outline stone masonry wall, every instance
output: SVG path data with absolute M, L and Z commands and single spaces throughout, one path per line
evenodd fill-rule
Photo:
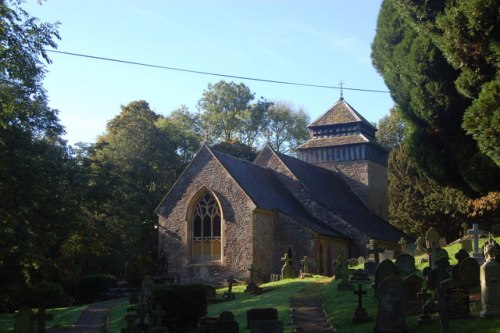
M 164 246 L 169 259 L 170 272 L 179 274 L 183 283 L 189 282 L 220 283 L 232 275 L 236 278 L 246 277 L 252 260 L 252 217 L 255 206 L 237 184 L 207 149 L 202 149 L 185 171 L 159 208 L 160 238 L 160 246 Z M 222 243 L 223 253 L 221 262 L 201 263 L 192 263 L 186 250 L 188 243 L 188 225 L 186 219 L 188 207 L 193 197 L 205 186 L 212 191 L 221 204 L 222 218 Z

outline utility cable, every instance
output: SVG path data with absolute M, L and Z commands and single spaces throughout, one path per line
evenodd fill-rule
M 367 92 L 380 93 L 389 93 L 389 91 L 355 88 L 351 88 L 343 86 L 334 86 L 314 84 L 294 82 L 257 78 L 217 73 L 172 67 L 138 62 L 118 59 L 96 56 L 77 53 L 54 50 L 44 50 L 47 52 L 93 59 L 98 60 L 114 62 L 132 65 L 169 70 L 174 71 L 185 72 L 194 74 L 214 76 L 221 77 L 245 80 L 287 85 L 311 87 L 316 88 L 335 89 Z

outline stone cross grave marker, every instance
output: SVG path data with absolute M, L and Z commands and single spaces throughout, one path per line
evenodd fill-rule
M 472 229 L 467 230 L 467 233 L 473 237 L 473 250 L 472 257 L 477 260 L 479 264 L 483 264 L 483 255 L 479 250 L 479 237 L 485 232 L 482 230 L 480 230 L 477 223 L 474 223 Z
M 401 254 L 407 253 L 406 252 L 406 248 L 407 242 L 405 238 L 404 237 L 400 237 L 402 238 L 398 241 L 398 245 L 399 243 L 401 247 Z
M 368 253 L 374 255 L 374 258 L 376 266 L 378 266 L 380 262 L 379 257 L 380 254 L 385 252 L 385 250 L 384 248 L 380 248 L 379 249 L 378 244 L 375 240 L 371 239 L 370 239 L 368 247 Z
M 368 315 L 366 311 L 363 306 L 363 295 L 367 295 L 367 291 L 363 289 L 362 283 L 358 283 L 358 289 L 354 291 L 353 290 L 353 294 L 358 296 L 357 308 L 355 310 L 354 314 L 352 318 L 352 323 L 364 323 L 368 321 L 369 319 Z
M 235 278 L 231 275 L 227 280 L 228 284 L 228 290 L 223 295 L 223 299 L 229 300 L 233 300 L 235 299 L 235 295 L 232 292 L 232 287 L 234 282 L 236 282 L 237 281 L 233 279 Z
M 307 274 L 311 273 L 310 272 L 310 259 L 306 256 L 305 255 L 301 261 L 302 267 L 302 273 Z
M 35 320 L 37 324 L 37 333 L 45 333 L 46 329 L 46 321 L 50 321 L 54 319 L 52 314 L 46 314 L 46 310 L 44 306 L 40 306 L 37 313 L 32 315 L 31 319 Z
M 432 227 L 427 230 L 425 237 L 426 241 L 426 247 L 431 253 L 430 267 L 433 269 L 437 268 L 436 267 L 436 249 L 437 249 L 440 236 L 438 232 L 435 228 Z
M 486 259 L 480 268 L 481 292 L 482 305 L 483 305 L 480 315 L 483 318 L 500 318 L 500 264 L 495 259 L 495 246 L 492 244 L 488 244 L 485 249 L 485 255 Z
M 405 323 L 405 299 L 406 295 L 404 285 L 401 279 L 396 275 L 392 275 L 383 280 L 377 289 L 377 310 L 376 325 L 373 331 L 374 333 L 385 332 L 399 332 L 401 333 L 406 332 Z
M 34 333 L 34 328 L 33 313 L 31 309 L 32 308 L 24 307 L 17 312 L 15 316 L 15 321 L 14 332 L 17 333 Z
M 294 276 L 293 268 L 290 264 L 290 258 L 288 257 L 288 253 L 285 253 L 281 260 L 284 264 L 281 270 L 281 277 L 282 279 L 293 278 Z

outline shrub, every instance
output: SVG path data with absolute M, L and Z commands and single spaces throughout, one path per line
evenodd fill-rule
M 91 275 L 83 276 L 80 280 L 77 288 L 75 297 L 77 302 L 81 304 L 90 303 L 101 300 L 105 299 L 105 292 L 110 288 L 116 286 L 117 280 L 115 276 L 107 274 L 95 274 Z
M 68 297 L 64 290 L 64 288 L 58 284 L 44 280 L 39 283 L 33 287 L 32 294 L 32 306 L 35 307 L 42 305 L 47 308 L 56 307 L 60 307 L 68 305 Z
M 154 310 L 157 304 L 161 305 L 162 310 L 167 314 L 161 319 L 168 326 L 170 330 L 175 330 L 192 327 L 196 325 L 201 317 L 205 316 L 207 312 L 207 286 L 198 284 L 188 284 L 186 285 L 170 285 L 158 286 L 154 288 L 148 300 L 148 309 L 150 312 Z

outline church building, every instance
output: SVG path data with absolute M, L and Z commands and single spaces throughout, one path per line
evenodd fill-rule
M 310 139 L 300 146 L 298 158 L 278 153 L 267 144 L 252 163 L 217 152 L 204 144 L 155 211 L 159 215 L 160 250 L 167 255 L 170 272 L 178 274 L 183 282 L 219 283 L 231 276 L 248 280 L 251 268 L 260 281 L 268 281 L 271 274 L 280 274 L 283 254 L 287 253 L 296 272 L 300 270 L 300 259 L 306 256 L 312 261 L 312 273 L 332 275 L 332 262 L 340 257 L 349 258 L 367 254 L 366 244 L 373 238 L 385 249 L 399 251 L 398 241 L 407 235 L 387 222 L 387 151 L 375 142 L 376 129 L 342 98 L 335 105 L 309 125 Z

